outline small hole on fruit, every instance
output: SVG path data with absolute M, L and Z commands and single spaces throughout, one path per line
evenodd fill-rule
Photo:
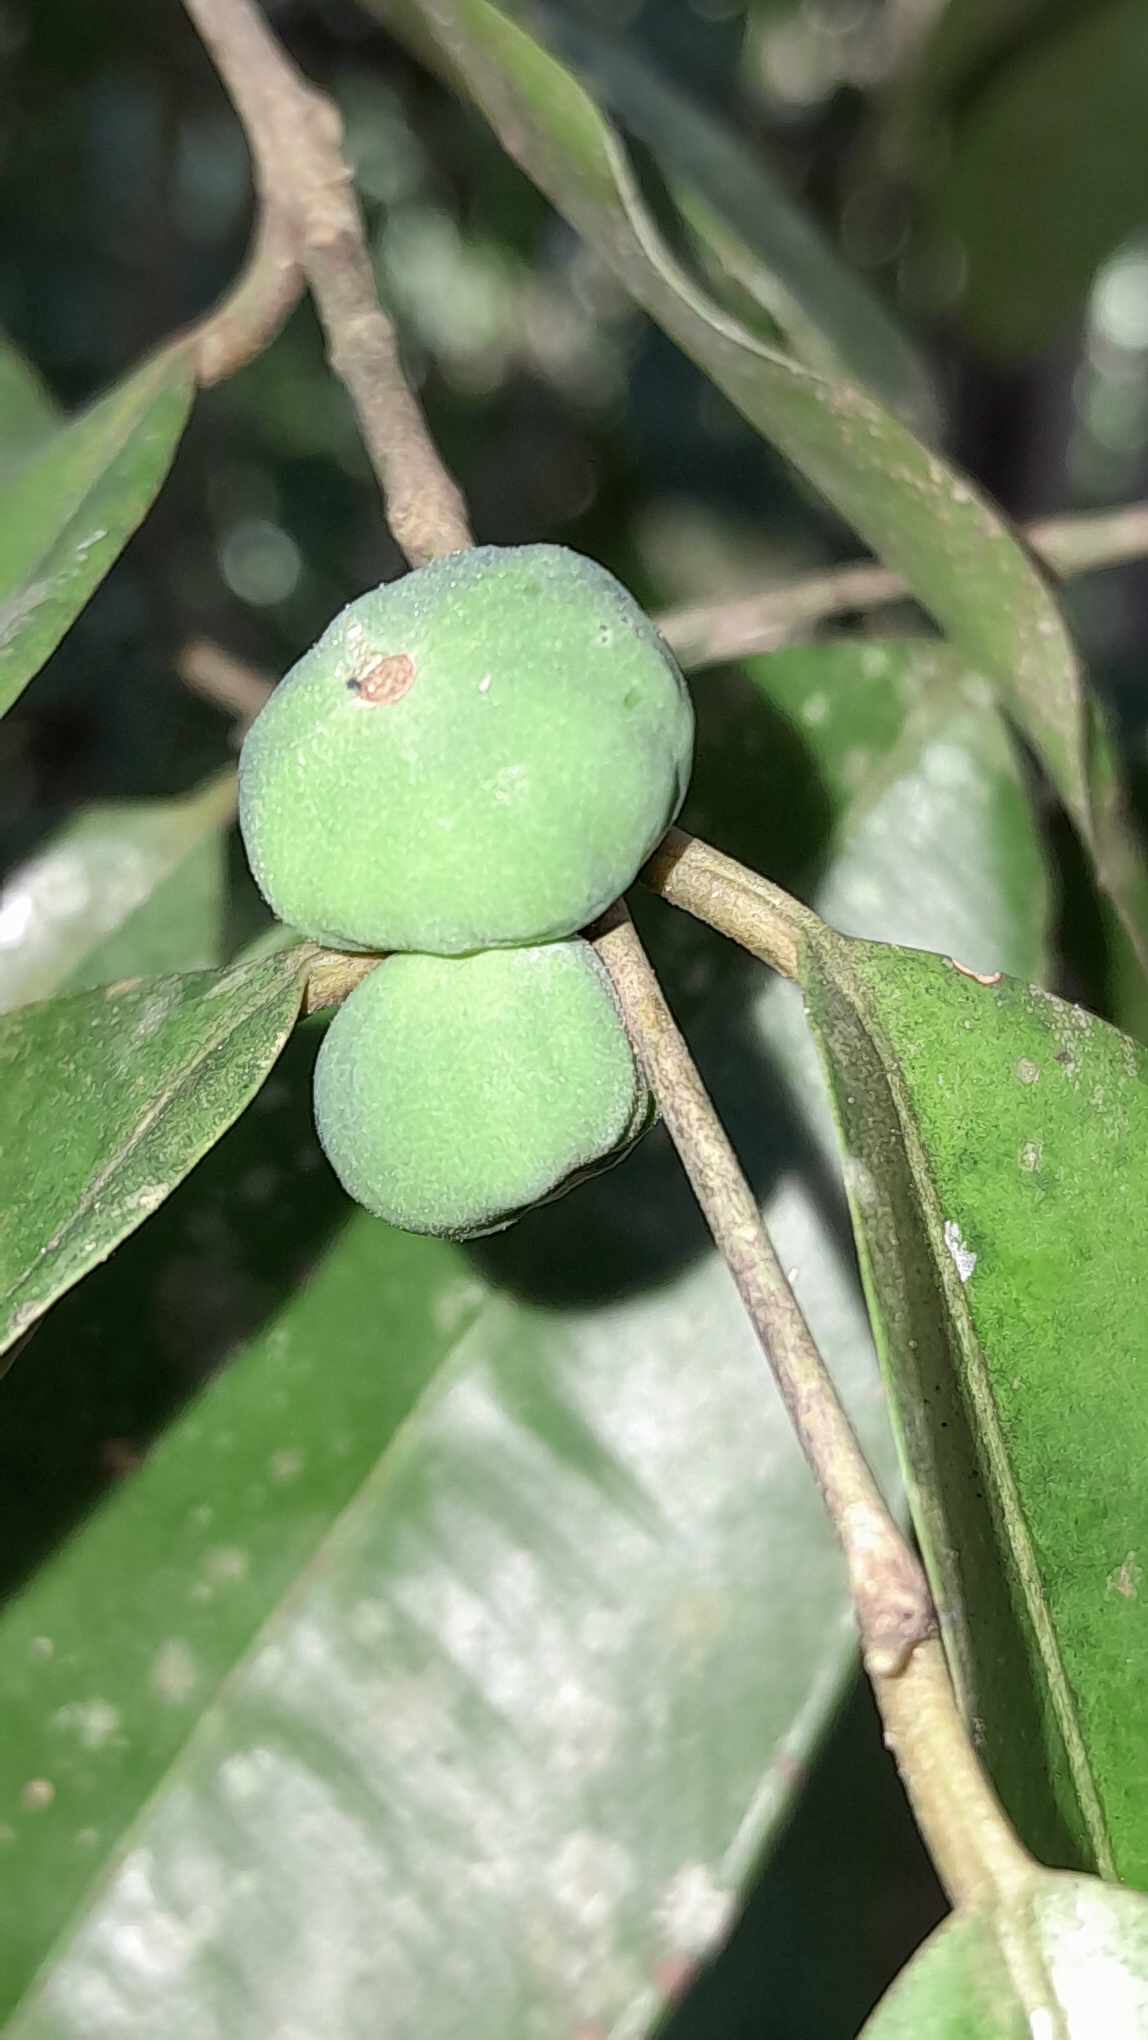
M 409 655 L 402 653 L 379 658 L 361 674 L 352 677 L 346 684 L 362 703 L 369 706 L 390 705 L 398 701 L 408 692 L 414 681 L 416 670 L 415 663 Z
M 607 624 L 601 624 L 596 631 L 597 642 L 604 647 L 609 646 L 613 638 L 612 628 Z

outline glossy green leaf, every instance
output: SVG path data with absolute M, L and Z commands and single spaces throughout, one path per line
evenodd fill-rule
M 0 335 L 0 470 L 6 470 L 59 425 L 59 410 L 36 371 L 5 336 Z
M 405 1237 L 349 1209 L 317 1156 L 307 1088 L 313 1029 L 302 1028 L 250 1111 L 141 1234 L 57 1308 L 8 1384 L 10 1448 L 0 1439 L 0 1494 L 25 1493 L 17 1565 L 60 1536 L 58 1463 L 94 1497 L 102 1455 L 135 1453 L 211 1359 L 233 1358 L 118 1489 L 31 1579 L 0 1624 L 5 1736 L 0 1742 L 0 1888 L 11 1927 L 0 1955 L 0 2002 L 20 2039 L 300 2030 L 313 2040 L 465 2028 L 478 2038 L 652 2023 L 690 1965 L 719 1936 L 763 1842 L 778 1827 L 854 1652 L 839 1563 L 810 1480 L 663 1134 L 654 1134 L 620 1169 L 470 1250 Z M 865 671 L 879 730 L 867 769 L 817 771 L 834 719 L 801 706 L 847 678 L 842 658 L 786 672 L 784 717 L 771 704 L 773 661 L 756 661 L 752 682 L 716 676 L 699 690 L 699 801 L 713 802 L 716 834 L 774 857 L 778 810 L 786 810 L 788 870 L 816 865 L 880 929 L 891 850 L 914 820 L 917 890 L 895 903 L 895 927 L 956 940 L 974 897 L 984 941 L 1022 970 L 1039 969 L 1045 900 L 1032 821 L 1007 737 L 994 714 L 943 684 L 902 712 L 902 670 Z M 888 1477 L 892 1460 L 833 1162 L 833 1136 L 798 998 L 727 945 L 651 901 L 643 921 L 799 1290 L 876 1461 Z M 999 828 L 1033 879 L 1023 902 L 999 889 Z M 997 794 L 965 827 L 970 782 L 985 774 Z
M 0 539 L 0 714 L 6 711 L 53 651 L 146 514 L 168 470 L 190 406 L 193 385 L 186 353 L 174 346 L 156 356 L 85 411 L 33 445 L 19 466 L 6 478 L 4 526 Z
M 226 834 L 235 813 L 234 775 L 229 769 L 189 796 L 173 800 L 108 804 L 80 814 L 12 874 L 0 889 L 0 1011 L 46 998 L 62 990 L 78 991 L 124 977 L 205 968 L 219 962 L 224 903 Z
M 0 1248 L 0 1352 L 39 1319 L 43 1312 L 149 1216 L 247 1105 L 277 1057 L 298 1013 L 307 950 L 298 947 L 265 962 L 181 977 L 134 980 L 27 1007 L 0 1018 L 0 1151 L 11 1198 Z
M 666 178 L 673 197 L 706 253 L 765 309 L 792 353 L 827 375 L 851 374 L 922 428 L 935 424 L 935 399 L 924 368 L 898 324 L 867 285 L 839 257 L 809 216 L 795 203 L 748 136 L 714 117 L 701 102 L 662 75 L 649 58 L 596 24 L 546 12 L 546 28 L 590 78 L 603 101 L 648 148 Z
M 667 249 L 642 198 L 621 143 L 582 86 L 543 47 L 488 0 L 386 0 L 385 17 L 401 28 L 414 6 L 420 47 L 433 33 L 439 64 L 457 88 L 476 100 L 509 151 L 579 231 L 610 261 L 633 296 L 761 432 L 785 454 L 906 582 L 970 661 L 987 675 L 1039 753 L 1148 964 L 1148 877 L 1113 789 L 1109 754 L 1102 759 L 1103 793 L 1093 783 L 1093 750 L 1103 739 L 1087 700 L 1077 657 L 1059 610 L 1036 568 L 995 510 L 965 478 L 923 444 L 868 393 L 848 381 L 828 380 L 768 347 L 696 287 Z
M 1148 1410 L 1138 1372 L 1148 1330 L 1143 1212 L 1148 1183 L 1148 1052 L 1087 1012 L 992 970 L 995 958 L 978 953 L 984 983 L 940 957 L 829 937 L 812 945 L 804 988 L 832 1082 L 858 1245 L 911 1481 L 915 1519 L 938 1599 L 958 1680 L 998 1787 L 1025 1840 L 1042 1856 L 1148 1883 L 1148 1810 L 1138 1780 L 1148 1724 L 1148 1637 L 1140 1611 L 1143 1555 L 1148 1549 Z
M 1138 1894 L 1079 1876 L 1048 1873 L 1035 1875 L 1025 1894 L 1010 1906 L 954 1916 L 930 1938 L 865 2025 L 862 2040 L 1022 2040 L 1045 2035 L 1052 2040 L 1132 2040 L 1148 2031 L 1148 1901 Z

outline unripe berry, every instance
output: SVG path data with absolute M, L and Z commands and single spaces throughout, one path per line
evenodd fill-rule
M 491 1231 L 626 1152 L 651 1119 L 650 1099 L 634 1059 L 608 977 L 588 943 L 575 939 L 538 946 L 486 951 L 455 959 L 408 953 L 388 957 L 355 988 L 330 1025 L 315 1067 L 315 1116 L 322 1145 L 345 1189 L 369 1210 L 408 1230 L 460 1237 Z
M 626 590 L 602 567 L 561 547 L 535 546 L 481 548 L 438 561 L 353 601 L 286 677 L 247 734 L 240 763 L 241 827 L 255 877 L 279 919 L 334 947 L 453 953 L 564 937 L 581 928 L 629 885 L 681 805 L 691 764 L 694 717 L 672 653 Z

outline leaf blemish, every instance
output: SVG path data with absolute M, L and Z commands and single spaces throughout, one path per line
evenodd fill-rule
M 1137 1561 L 1135 1550 L 1128 1552 L 1121 1565 L 1108 1575 L 1106 1587 L 1109 1594 L 1116 1594 L 1125 1599 L 1136 1600 L 1144 1572 Z
M 946 1220 L 943 1229 L 944 1242 L 952 1258 L 962 1284 L 967 1283 L 976 1268 L 978 1256 L 964 1243 L 961 1226 L 955 1220 Z
M 1023 1057 L 1016 1063 L 1014 1073 L 1018 1081 L 1025 1084 L 1033 1084 L 1038 1082 L 1041 1074 L 1040 1065 L 1031 1059 Z
M 947 958 L 946 962 L 962 976 L 986 988 L 994 987 L 1002 981 L 1003 973 L 1000 969 L 986 973 L 981 973 L 953 958 Z

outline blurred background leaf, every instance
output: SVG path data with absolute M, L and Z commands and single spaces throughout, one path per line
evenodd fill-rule
M 938 18 L 935 52 L 926 48 L 916 80 L 896 100 L 894 144 L 921 185 L 924 218 L 919 259 L 956 279 L 961 319 L 977 345 L 1010 360 L 1060 340 L 1101 273 L 1115 345 L 1144 346 L 1143 293 L 1128 265 L 1148 262 L 1141 240 L 1148 207 L 1148 139 L 1141 113 L 1148 91 L 1148 20 L 1137 0 L 992 10 L 955 1 Z M 1122 262 L 1109 261 L 1127 243 Z
M 923 365 L 894 318 L 820 235 L 805 211 L 796 205 L 754 141 L 711 114 L 703 101 L 675 87 L 646 56 L 640 56 L 620 37 L 572 20 L 565 10 L 540 8 L 525 13 L 524 20 L 539 22 L 554 45 L 587 78 L 598 101 L 645 149 L 692 230 L 701 256 L 716 258 L 711 267 L 736 278 L 747 297 L 758 299 L 775 330 L 765 336 L 833 378 L 851 374 L 928 435 L 936 424 L 936 401 Z
M 11 875 L 0 890 L 0 1010 L 130 977 L 206 968 L 223 960 L 227 887 L 226 838 L 236 810 L 235 774 L 227 767 L 196 793 L 171 802 L 147 801 L 110 805 L 81 813 Z

